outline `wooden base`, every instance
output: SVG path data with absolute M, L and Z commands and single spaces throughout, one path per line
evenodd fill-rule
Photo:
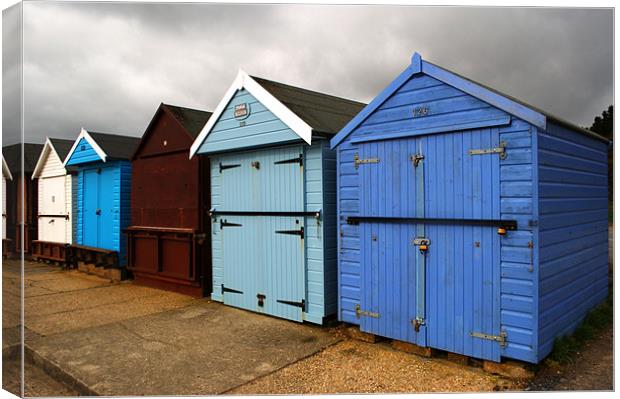
M 384 339 L 379 336 L 373 334 L 367 333 L 360 331 L 359 326 L 350 326 L 345 329 L 346 334 L 351 338 L 357 340 L 370 343 L 376 343 Z
M 515 361 L 506 361 L 499 363 L 485 360 L 483 363 L 483 370 L 489 373 L 500 375 L 507 378 L 519 380 L 525 380 L 532 379 L 535 374 L 532 370 L 530 365 Z
M 90 264 L 79 261 L 77 265 L 78 270 L 83 272 L 105 278 L 115 282 L 118 282 L 126 278 L 127 274 L 125 269 L 115 268 L 105 268 L 94 264 Z
M 201 298 L 204 297 L 203 288 L 199 285 L 195 285 L 185 284 L 162 280 L 162 279 L 155 277 L 151 277 L 148 275 L 144 275 L 138 272 L 134 271 L 134 282 L 137 284 L 168 291 L 176 292 L 185 295 L 197 298 Z
M 397 340 L 392 340 L 391 345 L 394 349 L 405 352 L 428 358 L 435 356 L 435 349 L 428 347 L 423 347 L 410 343 Z
M 46 241 L 34 240 L 31 245 L 33 260 L 37 261 L 44 260 L 58 262 L 62 264 L 69 264 L 71 253 L 70 245 L 65 243 L 51 242 Z

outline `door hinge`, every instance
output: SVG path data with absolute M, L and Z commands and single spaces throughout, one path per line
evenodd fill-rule
M 299 302 L 284 300 L 276 300 L 276 302 L 292 306 L 299 307 L 301 308 L 302 312 L 305 312 L 306 308 L 306 303 L 304 299 L 303 299 Z
M 358 169 L 360 164 L 364 164 L 379 163 L 381 159 L 377 158 L 372 158 L 364 159 L 360 159 L 358 154 L 356 153 L 354 156 L 354 166 L 357 170 Z
M 231 288 L 225 287 L 223 283 L 221 286 L 221 291 L 223 295 L 226 292 L 232 293 L 243 294 L 243 291 L 236 290 Z
M 424 155 L 420 154 L 410 155 L 410 159 L 413 163 L 414 167 L 418 167 L 420 161 L 424 160 Z
M 534 268 L 534 243 L 533 241 L 529 241 L 528 243 L 528 247 L 530 250 L 530 263 L 528 271 L 531 272 L 533 272 Z
M 470 336 L 477 338 L 496 341 L 500 343 L 500 347 L 504 348 L 507 344 L 507 334 L 505 331 L 501 331 L 499 335 L 494 335 L 476 332 L 470 332 Z
M 227 220 L 221 219 L 220 220 L 220 229 L 222 229 L 225 227 L 236 227 L 243 226 L 240 224 L 227 222 Z
M 304 227 L 302 227 L 298 230 L 278 230 L 274 232 L 277 234 L 282 234 L 295 235 L 299 235 L 301 239 L 304 239 Z
M 476 155 L 495 154 L 495 153 L 499 154 L 499 158 L 503 160 L 507 157 L 506 150 L 506 142 L 502 141 L 500 143 L 498 147 L 496 147 L 488 149 L 471 149 L 468 151 L 469 155 Z
M 380 318 L 380 314 L 379 313 L 361 310 L 361 308 L 359 304 L 356 304 L 355 309 L 356 317 L 358 320 L 361 316 L 365 316 L 375 318 Z
M 221 174 L 223 170 L 228 169 L 239 167 L 242 165 L 238 164 L 231 164 L 227 165 L 223 164 L 220 162 L 219 165 L 219 171 Z
M 273 163 L 276 164 L 285 164 L 298 163 L 301 168 L 303 165 L 303 155 L 301 154 L 299 154 L 299 156 L 295 158 L 283 160 L 275 162 Z

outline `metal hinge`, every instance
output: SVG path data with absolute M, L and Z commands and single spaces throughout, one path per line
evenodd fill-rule
M 226 292 L 232 293 L 243 294 L 243 291 L 241 291 L 225 287 L 223 283 L 221 286 L 221 290 L 222 294 Z
M 299 235 L 301 239 L 304 239 L 304 227 L 302 227 L 298 230 L 278 230 L 274 232 L 277 234 L 282 234 L 295 235 Z
M 378 313 L 367 311 L 361 310 L 361 308 L 359 304 L 356 304 L 355 308 L 356 318 L 358 318 L 358 320 L 361 316 L 365 316 L 375 318 L 380 318 L 380 314 Z
M 483 333 L 475 332 L 470 332 L 470 336 L 477 338 L 491 340 L 496 341 L 500 343 L 500 347 L 504 348 L 507 344 L 507 334 L 505 331 L 501 331 L 499 335 L 492 335 Z
M 222 229 L 225 227 L 236 227 L 243 226 L 240 224 L 227 222 L 227 220 L 220 219 L 220 229 Z
M 299 302 L 284 300 L 276 300 L 276 302 L 292 306 L 299 307 L 301 308 L 302 312 L 305 312 L 306 308 L 306 304 L 304 299 L 303 299 Z
M 301 154 L 299 154 L 299 156 L 295 158 L 274 162 L 274 164 L 283 164 L 298 163 L 301 168 L 303 165 L 303 155 Z
M 495 154 L 495 153 L 499 154 L 499 158 L 503 160 L 507 157 L 506 150 L 506 142 L 502 141 L 500 143 L 498 147 L 496 147 L 488 149 L 471 149 L 468 151 L 469 155 L 476 155 Z
M 533 241 L 529 241 L 528 243 L 528 247 L 530 250 L 530 265 L 528 270 L 529 272 L 533 272 L 534 268 L 534 245 Z
M 364 159 L 360 159 L 358 154 L 357 152 L 354 156 L 354 166 L 357 170 L 358 169 L 360 164 L 364 164 L 379 163 L 381 159 L 377 158 L 372 158 Z
M 219 171 L 221 174 L 223 170 L 228 169 L 239 167 L 242 165 L 238 164 L 235 164 L 225 165 L 220 162 L 219 165 Z
M 413 163 L 414 167 L 418 167 L 420 161 L 424 160 L 424 155 L 420 154 L 410 155 L 410 159 Z

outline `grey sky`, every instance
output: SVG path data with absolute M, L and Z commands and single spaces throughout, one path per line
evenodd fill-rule
M 90 130 L 141 136 L 160 102 L 213 111 L 240 68 L 252 74 L 294 85 L 362 101 L 369 101 L 407 66 L 414 50 L 420 52 L 425 59 L 498 89 L 582 126 L 589 126 L 594 118 L 613 101 L 613 15 L 611 10 L 466 8 L 395 6 L 250 5 L 74 3 L 47 3 L 29 2 L 24 5 L 24 79 L 25 131 L 28 142 L 43 142 L 44 136 L 74 139 L 82 126 Z M 5 97 L 16 84 L 4 74 Z M 6 136 L 17 125 L 10 119 L 3 124 Z

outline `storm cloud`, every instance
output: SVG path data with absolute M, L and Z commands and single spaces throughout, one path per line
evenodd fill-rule
M 213 111 L 240 67 L 251 74 L 347 98 L 368 102 L 407 66 L 414 51 L 420 52 L 423 58 L 497 89 L 582 126 L 590 126 L 594 117 L 613 102 L 613 13 L 605 9 L 491 8 L 467 8 L 391 6 L 260 5 L 72 3 L 24 3 L 24 129 L 27 142 L 43 142 L 46 136 L 74 139 L 82 126 L 89 130 L 140 136 L 160 102 Z M 15 83 L 4 75 L 4 96 L 14 91 Z M 5 123 L 5 136 L 10 125 Z

